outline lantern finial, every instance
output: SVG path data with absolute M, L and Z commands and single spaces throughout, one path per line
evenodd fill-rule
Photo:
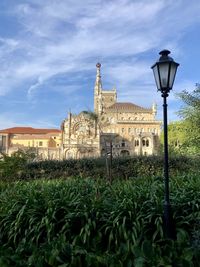
M 173 61 L 173 58 L 172 58 L 168 56 L 171 52 L 169 50 L 165 49 L 159 52 L 160 56 L 161 55 L 159 59 L 160 63 L 162 61 Z
M 171 53 L 169 50 L 165 49 L 161 51 L 160 50 L 159 54 L 165 56 L 169 56 L 167 55 Z

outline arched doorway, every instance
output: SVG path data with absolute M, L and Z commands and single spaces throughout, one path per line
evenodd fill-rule
M 121 156 L 129 156 L 130 154 L 131 153 L 127 150 L 122 150 L 120 153 Z

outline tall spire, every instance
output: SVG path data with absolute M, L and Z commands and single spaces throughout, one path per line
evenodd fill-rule
M 97 70 L 95 85 L 95 94 L 98 95 L 99 95 L 102 89 L 101 74 L 100 72 L 101 64 L 99 63 L 96 64 Z
M 157 113 L 157 104 L 154 102 L 152 106 L 152 112 L 154 116 L 155 117 Z

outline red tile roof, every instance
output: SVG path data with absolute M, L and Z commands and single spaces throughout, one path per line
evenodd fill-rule
M 115 111 L 117 110 L 124 111 L 145 112 L 151 112 L 152 110 L 150 109 L 141 107 L 136 105 L 132 103 L 124 102 L 118 102 L 107 108 L 107 110 L 111 111 L 111 110 Z
M 29 127 L 11 127 L 13 128 L 9 128 L 1 130 L 0 129 L 0 133 L 17 134 L 44 134 L 53 133 L 51 134 L 56 133 L 61 133 L 61 130 L 57 129 L 40 129 Z

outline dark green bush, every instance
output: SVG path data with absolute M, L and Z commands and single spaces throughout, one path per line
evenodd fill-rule
M 66 178 L 73 176 L 78 176 L 82 178 L 88 177 L 99 178 L 104 178 L 107 176 L 106 163 L 105 158 L 72 160 L 74 159 L 59 161 L 51 161 L 29 162 L 26 158 L 19 156 L 14 156 L 10 157 L 6 157 L 6 161 L 0 161 L 0 180 L 16 180 L 23 179 L 27 180 L 32 179 L 37 179 L 41 178 L 54 179 L 59 177 Z M 146 157 L 138 157 L 121 158 L 114 158 L 112 162 L 112 166 L 111 170 L 112 180 L 121 179 L 125 179 L 143 177 L 161 177 L 163 172 L 163 157 L 156 156 Z M 186 173 L 199 173 L 199 157 L 186 157 L 180 156 L 178 157 L 171 157 L 169 162 L 170 174 L 174 176 L 178 175 L 182 175 Z

